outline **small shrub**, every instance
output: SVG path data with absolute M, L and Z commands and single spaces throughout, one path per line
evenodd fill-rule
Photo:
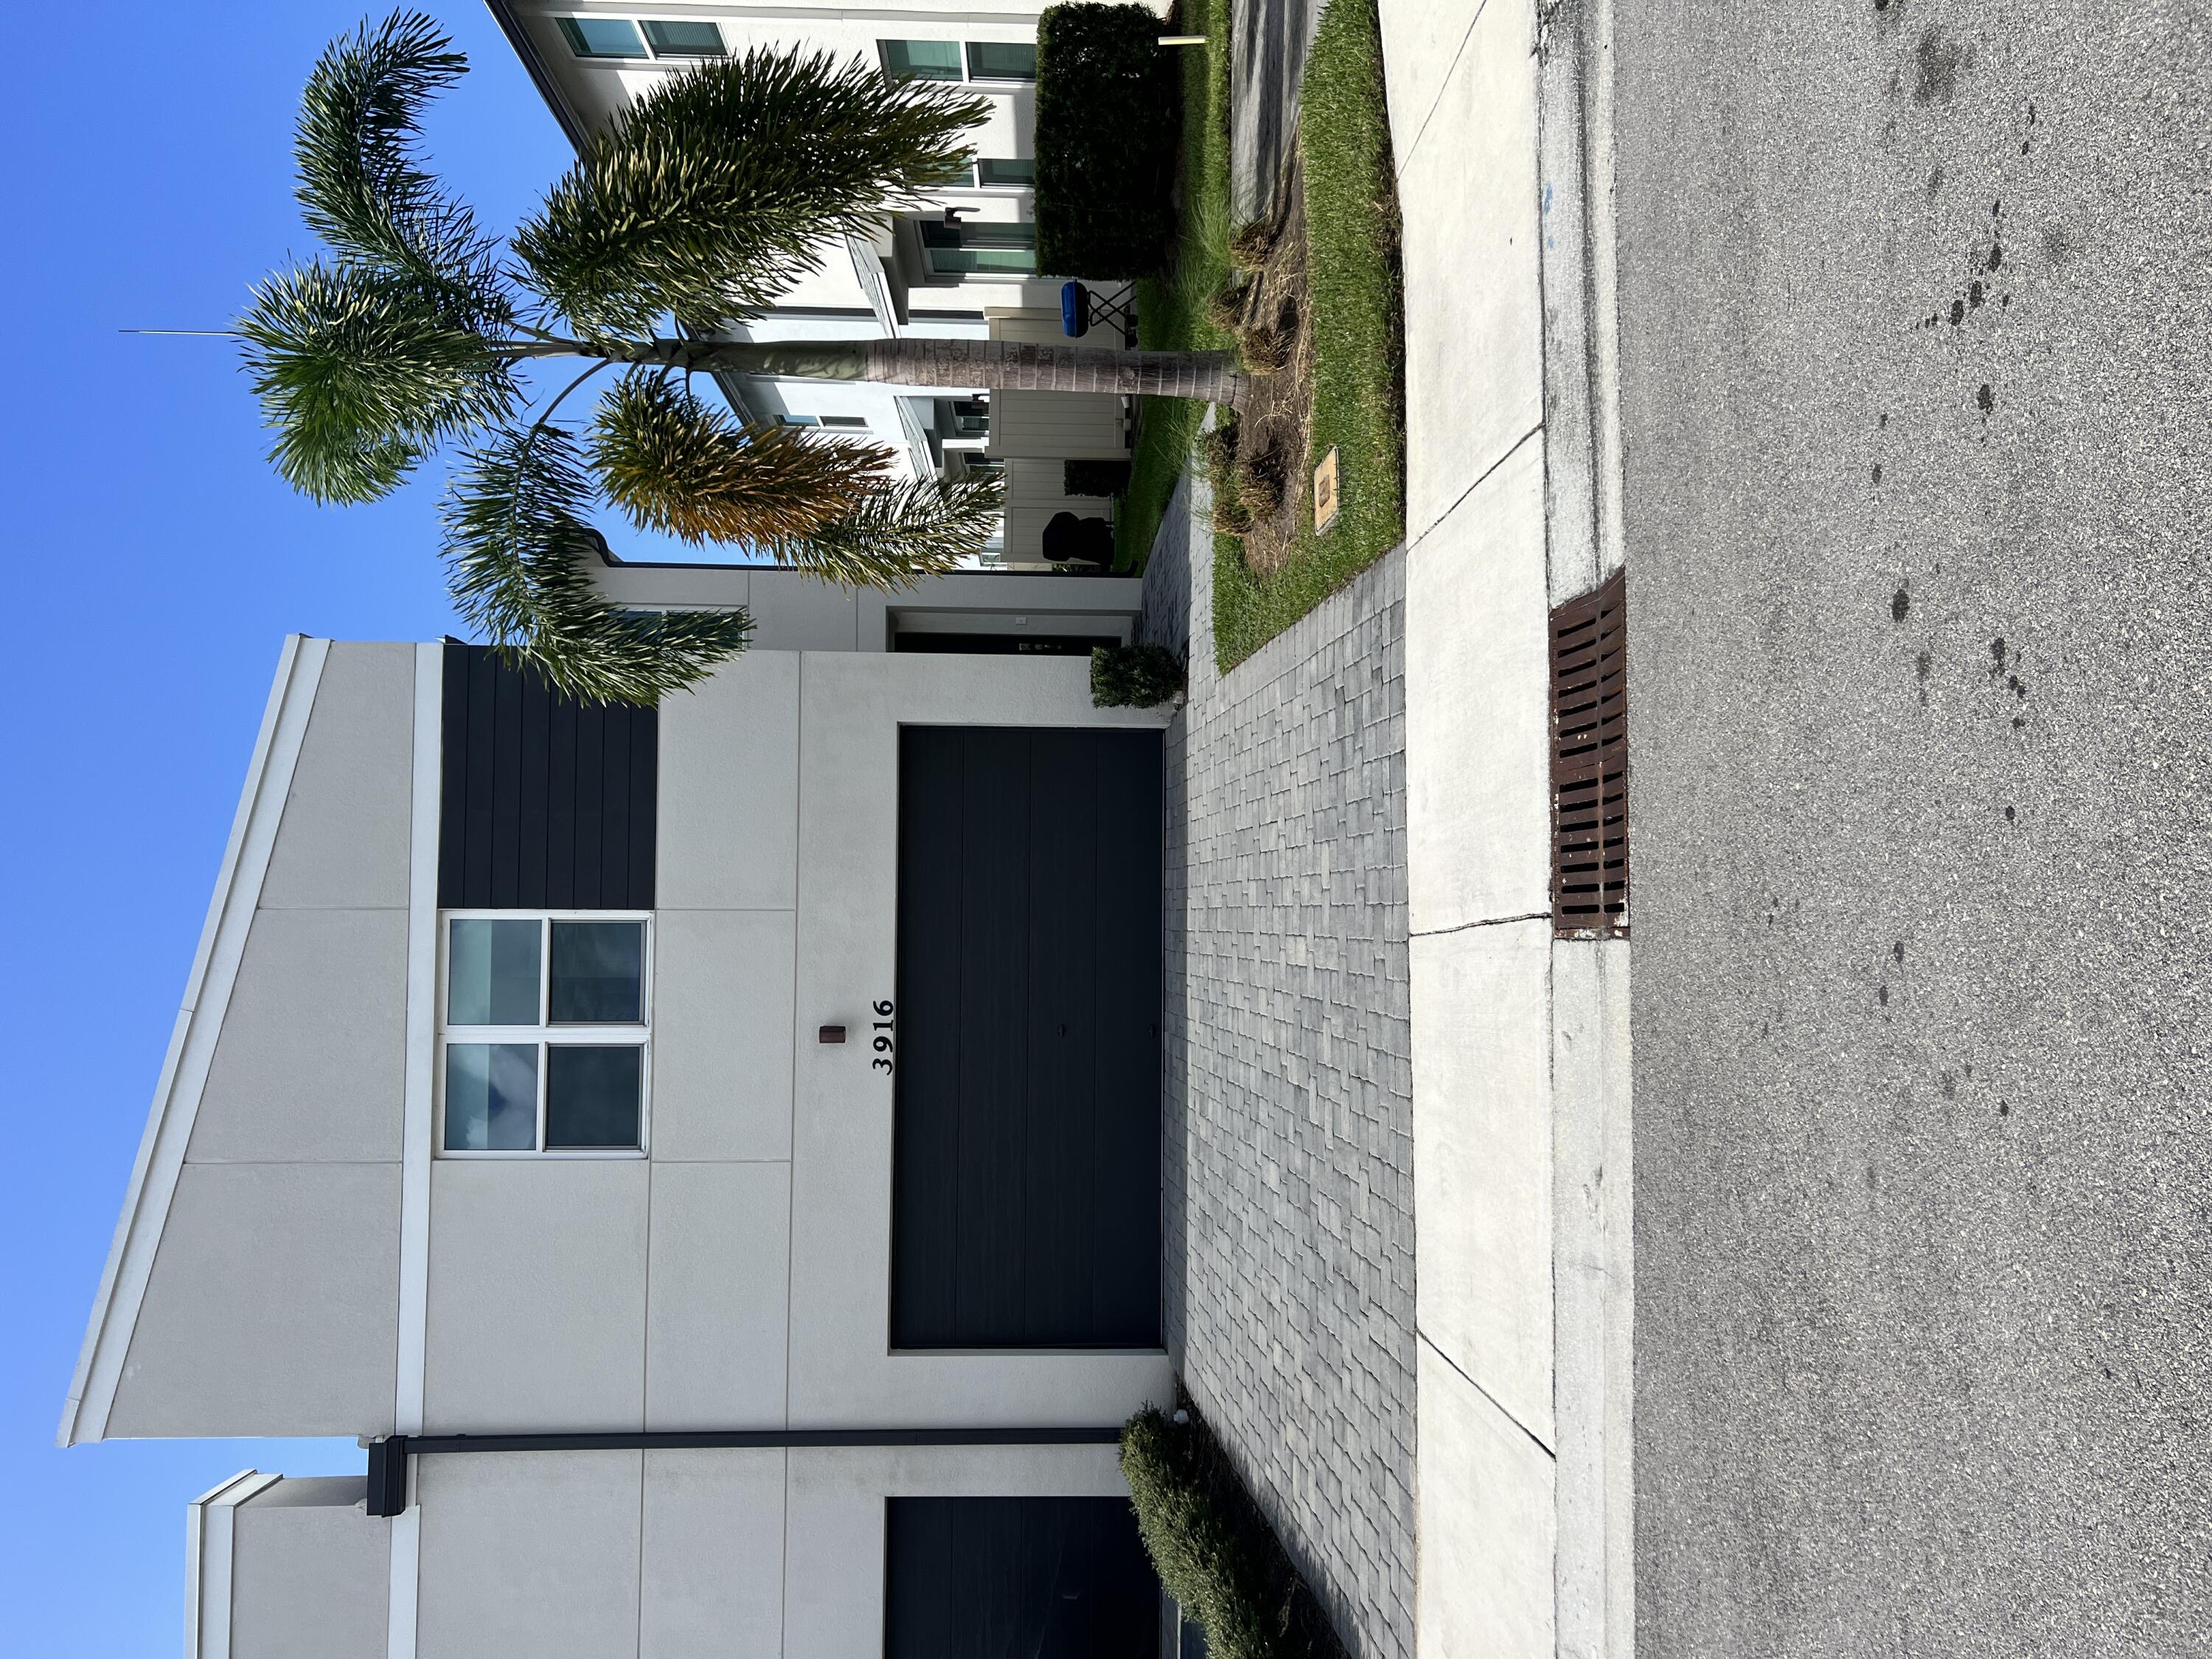
M 1289 365 L 1294 347 L 1295 334 L 1279 327 L 1265 325 L 1245 330 L 1239 336 L 1239 350 L 1243 366 L 1248 374 L 1267 375 L 1280 372 Z
M 1231 257 L 1236 266 L 1247 270 L 1255 270 L 1266 264 L 1273 253 L 1277 238 L 1277 228 L 1265 221 L 1253 221 L 1241 227 L 1233 234 L 1230 244 Z
M 1268 433 L 1261 444 L 1246 446 L 1239 454 L 1235 473 L 1239 501 L 1251 514 L 1263 517 L 1277 512 L 1285 498 L 1289 471 L 1288 444 L 1279 433 Z
M 1234 334 L 1243 326 L 1251 290 L 1249 281 L 1233 277 L 1208 297 L 1206 305 L 1206 320 L 1223 333 Z
M 1217 480 L 1234 466 L 1238 451 L 1239 428 L 1234 416 L 1228 416 L 1218 421 L 1217 424 L 1200 437 L 1199 448 L 1210 476 Z
M 1175 222 L 1172 200 L 1181 105 L 1176 55 L 1158 46 L 1161 19 L 1147 7 L 1132 4 L 1070 3 L 1048 8 L 1039 17 L 1035 125 L 1035 207 L 1039 270 L 1060 276 L 1120 280 L 1151 276 L 1164 268 Z
M 1162 1583 L 1206 1632 L 1209 1659 L 1342 1659 L 1342 1647 L 1206 1428 L 1194 1415 L 1181 1423 L 1149 1407 L 1127 1421 L 1121 1436 L 1121 1464 L 1137 1514 L 1139 1534 Z
M 1182 665 L 1170 651 L 1153 644 L 1094 648 L 1091 653 L 1091 681 L 1093 706 L 1152 708 L 1170 701 L 1182 689 L 1185 678 Z
M 1063 461 L 1062 495 L 1071 497 L 1119 497 L 1127 489 L 1132 464 L 1127 459 L 1088 459 Z
M 1251 526 L 1251 514 L 1243 500 L 1238 477 L 1240 425 L 1231 419 L 1224 421 L 1202 435 L 1199 447 L 1208 473 L 1213 500 L 1211 525 L 1218 534 L 1241 538 Z

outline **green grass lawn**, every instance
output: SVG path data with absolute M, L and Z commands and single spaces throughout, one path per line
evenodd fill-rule
M 1300 535 L 1285 567 L 1265 580 L 1249 571 L 1236 538 L 1216 537 L 1213 617 L 1217 664 L 1226 672 L 1396 544 L 1402 538 L 1404 507 L 1403 357 L 1399 237 L 1376 0 L 1333 0 L 1322 16 L 1302 85 L 1299 140 L 1305 197 L 1310 297 L 1315 348 L 1311 459 L 1340 450 L 1340 508 L 1334 526 L 1323 536 L 1311 532 L 1310 473 L 1300 478 Z
M 1173 276 L 1165 280 L 1145 280 L 1137 286 L 1139 345 L 1157 349 L 1230 349 L 1235 342 L 1207 321 L 1205 303 L 1230 275 L 1228 0 L 1182 0 L 1176 31 L 1207 36 L 1206 48 L 1180 48 L 1184 104 L 1181 149 L 1182 210 Z M 1180 475 L 1189 466 L 1191 447 L 1206 405 L 1182 399 L 1142 398 L 1130 482 L 1116 520 L 1116 570 L 1142 570 Z

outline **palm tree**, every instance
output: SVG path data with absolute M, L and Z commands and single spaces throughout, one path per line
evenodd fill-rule
M 696 680 L 744 647 L 752 623 L 742 611 L 638 615 L 600 600 L 586 572 L 598 542 L 586 514 L 603 498 L 641 527 L 751 550 L 836 582 L 889 586 L 951 568 L 989 536 L 1000 499 L 995 481 L 896 480 L 888 450 L 739 423 L 690 390 L 696 371 L 1237 399 L 1243 380 L 1223 354 L 1129 352 L 975 341 L 737 342 L 714 336 L 766 307 L 830 236 L 866 232 L 889 207 L 915 199 L 969 156 L 962 136 L 987 115 L 983 100 L 928 82 L 894 83 L 860 62 L 766 48 L 672 75 L 594 142 L 504 244 L 422 167 L 414 148 L 422 110 L 467 66 L 430 18 L 399 12 L 327 47 L 304 90 L 295 146 L 303 216 L 331 253 L 264 278 L 236 327 L 285 479 L 325 503 L 377 500 L 441 448 L 458 451 L 442 513 L 445 561 L 461 612 L 512 659 L 532 663 L 559 690 L 592 701 L 646 703 Z M 582 371 L 533 416 L 520 367 L 544 359 L 582 360 Z M 575 429 L 552 418 L 570 394 L 610 365 L 621 368 Z

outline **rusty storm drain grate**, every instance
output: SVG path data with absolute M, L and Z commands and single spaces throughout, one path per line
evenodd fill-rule
M 1625 937 L 1628 934 L 1629 855 L 1627 702 L 1625 572 L 1618 572 L 1595 590 L 1558 605 L 1550 615 L 1553 794 L 1552 896 L 1555 935 L 1573 937 Z

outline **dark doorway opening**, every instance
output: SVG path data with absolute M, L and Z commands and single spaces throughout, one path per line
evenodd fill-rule
M 1161 738 L 1158 732 L 907 726 L 901 733 L 891 1341 L 894 1348 L 1157 1348 L 1160 1344 Z

